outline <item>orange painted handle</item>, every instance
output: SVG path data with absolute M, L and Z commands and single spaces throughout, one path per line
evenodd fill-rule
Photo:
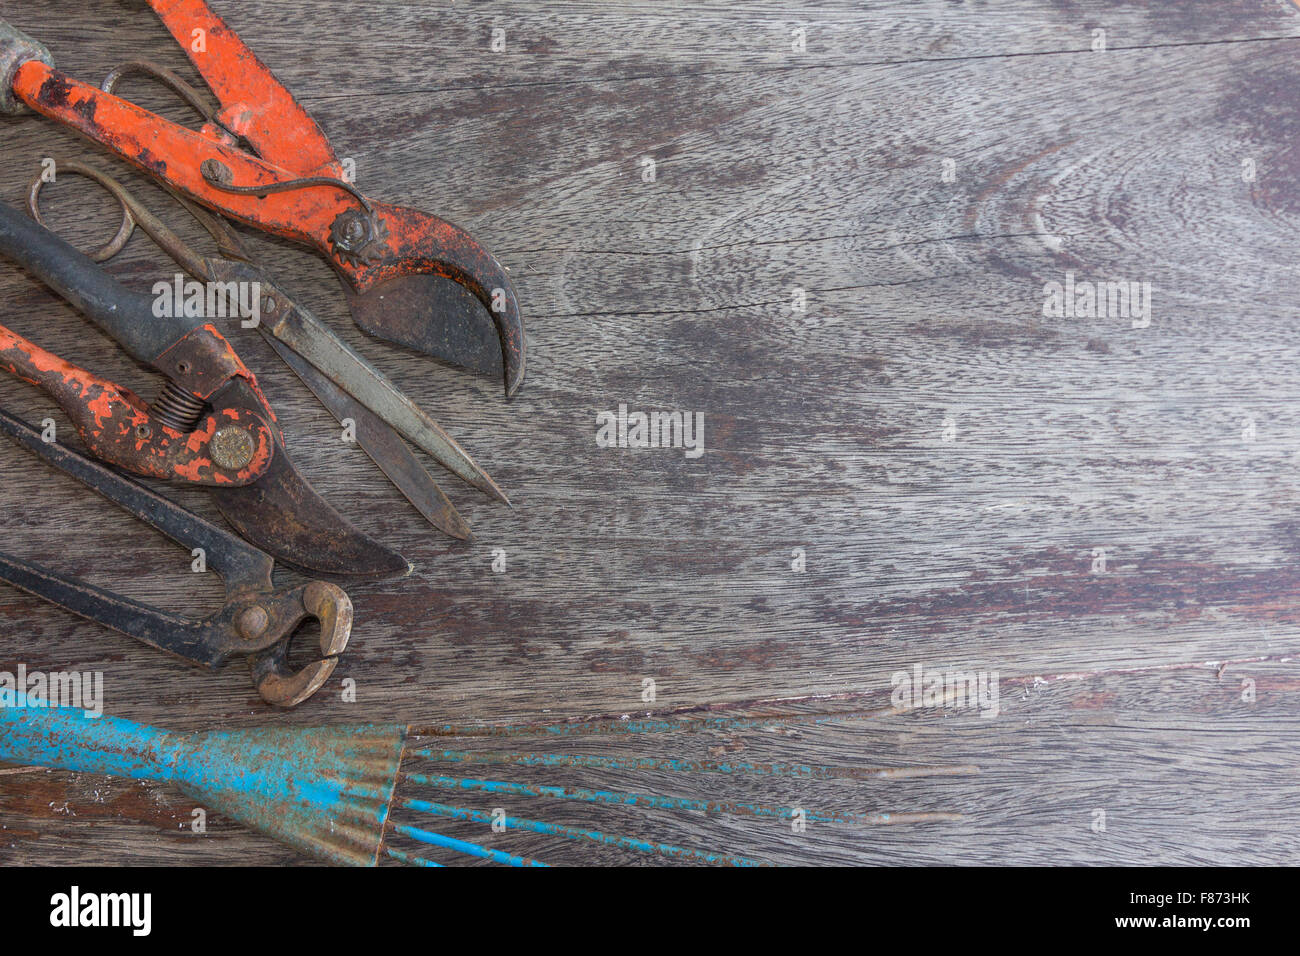
M 466 283 L 493 314 L 501 311 L 500 304 L 493 303 L 493 291 L 501 288 L 512 324 L 517 305 L 512 283 L 502 266 L 465 231 L 437 217 L 419 211 L 375 202 L 370 204 L 386 235 L 376 258 L 363 264 L 338 256 L 330 233 L 339 215 L 360 209 L 358 198 L 341 189 L 323 184 L 260 196 L 233 193 L 210 186 L 200 171 L 204 161 L 217 161 L 229 171 L 229 183 L 243 187 L 279 184 L 299 178 L 298 174 L 265 161 L 220 140 L 216 131 L 200 133 L 170 122 L 123 99 L 76 80 L 35 59 L 18 68 L 13 85 L 15 94 L 34 110 L 72 128 L 108 148 L 138 168 L 176 188 L 203 205 L 260 230 L 310 245 L 322 253 L 358 292 L 364 292 L 380 282 L 403 275 L 435 273 Z
M 261 229 L 314 246 L 330 255 L 329 227 L 343 210 L 357 207 L 357 200 L 341 190 L 325 186 L 310 187 L 261 197 L 228 193 L 210 186 L 199 171 L 204 160 L 217 160 L 231 171 L 231 182 L 245 187 L 294 180 L 297 176 L 205 134 L 167 121 L 125 100 L 78 81 L 38 61 L 29 61 L 17 70 L 13 85 L 14 93 L 32 109 L 70 127 L 110 149 L 140 169 L 172 185 L 200 203 Z
M 201 0 L 148 0 L 153 9 L 222 104 L 221 120 L 233 131 L 245 137 L 265 159 L 300 176 L 319 175 L 342 177 L 342 169 L 328 140 L 313 119 L 243 41 Z
M 238 472 L 216 467 L 209 454 L 209 440 L 223 421 L 211 413 L 190 434 L 183 434 L 164 424 L 134 392 L 74 365 L 0 324 L 0 369 L 46 391 L 62 408 L 94 457 L 139 475 L 202 485 L 243 486 L 259 479 L 267 470 L 276 444 L 269 422 L 257 420 L 257 415 L 245 416 L 257 447 L 253 462 Z

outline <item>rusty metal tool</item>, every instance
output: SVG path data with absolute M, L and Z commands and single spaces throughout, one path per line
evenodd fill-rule
M 209 491 L 225 517 L 244 538 L 288 564 L 311 572 L 376 577 L 404 576 L 412 570 L 404 558 L 356 529 L 315 493 L 290 462 L 276 418 L 254 377 L 219 331 L 200 316 L 156 317 L 153 298 L 127 289 L 65 241 L 7 204 L 0 203 L 0 252 L 42 280 L 118 342 L 137 361 L 161 373 L 167 380 L 159 399 L 149 406 L 132 392 L 61 359 L 0 325 L 0 368 L 48 392 L 67 413 L 94 457 L 136 474 L 202 486 Z
M 416 742 L 423 736 L 519 736 L 514 728 L 487 726 L 462 728 L 379 725 L 262 729 L 217 733 L 175 734 L 111 717 L 87 718 L 81 711 L 49 708 L 16 695 L 7 708 L 0 694 L 0 761 L 174 783 L 194 799 L 309 855 L 335 864 L 373 866 L 383 859 L 420 867 L 443 865 L 427 856 L 430 848 L 516 866 L 537 866 L 538 861 L 429 830 L 428 817 L 514 831 L 672 861 L 734 866 L 763 866 L 766 862 L 747 857 L 455 805 L 431 797 L 434 790 L 462 796 L 476 794 L 498 808 L 503 799 L 557 801 L 675 813 L 701 813 L 850 825 L 900 825 L 950 822 L 961 814 L 820 812 L 756 803 L 527 783 L 413 772 L 416 763 L 525 763 L 530 756 L 546 759 L 532 766 L 564 767 L 566 756 L 424 750 Z M 649 769 L 690 774 L 705 772 L 853 779 L 853 768 L 792 765 L 791 771 L 743 764 L 705 766 L 684 761 L 608 761 L 607 769 Z M 913 774 L 951 772 L 952 768 L 913 768 Z M 591 724 L 594 732 L 621 732 Z M 546 735 L 550 728 L 532 727 L 532 732 Z
M 199 132 L 177 125 L 99 88 L 79 82 L 55 69 L 48 49 L 0 21 L 0 112 L 16 112 L 24 105 L 70 127 L 205 206 L 252 227 L 306 244 L 325 256 L 343 280 L 354 319 L 366 332 L 466 367 L 483 368 L 482 314 L 485 310 L 497 337 L 508 398 L 522 385 L 525 367 L 525 333 L 513 284 L 502 265 L 466 231 L 428 213 L 370 200 L 352 185 L 325 134 L 274 75 L 203 0 L 148 0 L 150 6 L 182 47 L 222 107 L 210 112 L 197 95 L 187 98 L 206 118 Z M 444 286 L 447 280 L 470 292 L 479 305 L 476 328 Z
M 181 203 L 217 243 L 217 255 L 198 256 L 118 181 L 91 167 L 75 162 L 60 162 L 55 171 L 86 177 L 106 189 L 121 204 L 122 224 L 112 241 L 90 256 L 97 262 L 109 261 L 123 247 L 137 224 L 189 274 L 219 289 L 236 289 L 238 283 L 257 292 L 260 308 L 255 324 L 268 343 L 339 421 L 355 421 L 357 441 L 401 491 L 434 526 L 455 537 L 467 539 L 470 530 L 451 503 L 398 436 L 404 436 L 449 471 L 485 493 L 508 504 L 508 499 L 489 475 L 427 414 L 366 360 L 344 342 L 256 264 L 236 232 L 224 220 L 180 198 Z M 43 171 L 29 184 L 28 209 L 37 222 L 42 222 L 39 198 L 47 180 Z
M 202 548 L 207 565 L 221 575 L 226 589 L 225 606 L 201 620 L 151 607 L 53 570 L 0 553 L 0 580 L 98 623 L 198 665 L 216 669 L 238 655 L 250 659 L 253 683 L 264 700 L 279 707 L 293 707 L 312 696 L 329 679 L 349 641 L 354 612 L 347 594 L 335 585 L 319 581 L 280 591 L 272 585 L 273 558 L 134 481 L 56 443 L 46 443 L 37 430 L 0 409 L 0 433 L 190 550 Z M 319 659 L 294 672 L 285 664 L 293 635 L 308 618 L 320 622 Z

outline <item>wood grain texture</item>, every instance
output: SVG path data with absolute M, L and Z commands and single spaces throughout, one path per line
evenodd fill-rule
M 855 810 L 962 812 L 960 823 L 790 831 L 788 824 L 521 803 L 510 811 L 794 862 L 1295 862 L 1300 555 L 1295 236 L 1300 210 L 1300 11 L 1281 0 L 1128 4 L 1099 0 L 790 4 L 368 3 L 364 18 L 323 0 L 290 5 L 218 1 L 214 5 L 311 111 L 371 196 L 430 210 L 468 228 L 512 270 L 529 330 L 529 378 L 516 401 L 502 403 L 497 384 L 364 337 L 351 323 L 330 268 L 306 250 L 248 235 L 270 270 L 439 419 L 512 494 L 513 512 L 448 479 L 443 485 L 476 531 L 466 546 L 434 534 L 255 335 L 235 338 L 284 422 L 293 459 L 322 493 L 417 564 L 406 583 L 351 586 L 359 623 L 339 675 L 358 682 L 356 705 L 331 690 L 289 716 L 264 711 L 239 667 L 201 674 L 11 590 L 0 591 L 0 668 L 104 670 L 111 712 L 180 729 L 348 721 L 516 721 L 642 710 L 642 680 L 655 679 L 661 707 L 852 693 L 885 704 L 892 674 L 915 663 L 999 672 L 1004 692 L 1000 717 L 928 711 L 812 729 L 587 741 L 588 753 L 742 752 L 754 758 L 832 764 L 980 764 L 980 775 L 847 785 L 528 771 L 513 778 Z M 0 860 L 18 863 L 296 863 L 292 853 L 219 819 L 201 839 L 182 830 L 191 808 L 175 792 L 42 771 L 0 772 Z M 189 556 L 12 450 L 0 449 L 2 546 L 157 603 L 211 607 L 221 599 L 217 582 L 189 573 Z M 106 4 L 92 24 L 75 2 L 0 3 L 0 16 L 48 44 L 61 68 L 92 81 L 123 59 L 146 56 L 198 79 L 154 17 L 135 3 Z M 10 267 L 0 271 L 6 325 L 148 395 L 153 381 L 34 280 Z M 0 125 L 0 197 L 15 204 L 42 157 L 88 159 L 135 184 L 159 213 L 169 206 L 146 182 L 51 124 L 29 115 Z M 597 447 L 595 415 L 619 407 L 704 413 L 706 453 Z M 1150 282 L 1152 319 L 1045 317 L 1044 283 L 1076 280 Z M 112 231 L 116 214 L 84 182 L 50 190 L 51 221 L 83 248 Z M 498 845 L 559 862 L 638 862 L 617 854 L 512 833 Z M 140 237 L 111 267 L 141 289 L 175 270 Z M 60 416 L 32 389 L 0 380 L 0 404 L 33 420 Z M 175 120 L 191 120 L 162 93 L 136 81 L 129 96 Z M 216 515 L 203 496 L 171 491 L 193 509 Z M 1169 668 L 1232 659 L 1232 668 Z M 486 839 L 479 824 L 446 830 Z M 1034 675 L 1080 675 L 1043 686 Z

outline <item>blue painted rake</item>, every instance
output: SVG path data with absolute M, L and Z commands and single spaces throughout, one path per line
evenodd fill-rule
M 0 705 L 0 762 L 171 783 L 212 809 L 314 857 L 334 864 L 374 866 L 382 856 L 418 867 L 440 864 L 386 844 L 393 833 L 429 846 L 513 866 L 543 866 L 539 862 L 389 819 L 394 808 L 455 820 L 495 823 L 490 814 L 441 802 L 397 795 L 401 778 L 425 789 L 534 797 L 661 810 L 688 810 L 790 819 L 799 811 L 761 804 L 700 800 L 616 791 L 569 788 L 484 779 L 403 773 L 401 767 L 412 728 L 401 725 L 364 725 L 188 733 L 171 732 L 108 716 L 88 717 L 83 711 L 48 707 L 19 695 L 14 706 Z M 858 768 L 601 758 L 551 754 L 473 752 L 421 749 L 411 755 L 436 763 L 627 769 L 667 769 L 688 772 L 750 774 L 821 779 L 908 776 L 973 772 L 975 768 Z M 506 828 L 688 861 L 737 866 L 766 865 L 757 860 L 517 817 L 504 818 Z M 809 823 L 894 824 L 952 820 L 960 814 L 807 813 Z M 463 728 L 459 736 L 482 736 L 484 728 Z M 442 737 L 454 728 L 442 727 L 432 732 Z

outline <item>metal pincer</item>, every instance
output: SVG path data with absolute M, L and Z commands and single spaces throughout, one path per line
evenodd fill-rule
M 225 605 L 200 621 L 145 605 L 56 571 L 0 553 L 0 580 L 158 649 L 215 670 L 237 655 L 249 658 L 253 682 L 264 701 L 279 707 L 293 707 L 311 697 L 331 676 L 350 638 L 354 611 L 348 595 L 336 585 L 319 581 L 280 591 L 272 585 L 273 558 L 131 479 L 55 443 L 45 443 L 37 430 L 0 410 L 0 431 L 19 445 L 191 550 L 202 548 L 208 566 L 222 576 L 226 589 Z M 297 671 L 290 670 L 286 662 L 293 635 L 309 618 L 320 622 L 319 658 Z

